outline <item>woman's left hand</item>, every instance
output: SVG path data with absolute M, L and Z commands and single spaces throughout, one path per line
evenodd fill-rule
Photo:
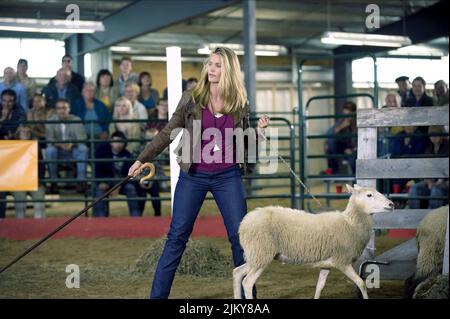
M 266 115 L 265 115 L 260 118 L 259 117 L 258 124 L 258 128 L 266 128 L 269 124 L 270 118 Z

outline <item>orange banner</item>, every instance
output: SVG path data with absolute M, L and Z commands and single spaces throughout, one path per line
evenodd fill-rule
M 0 143 L 0 191 L 37 191 L 38 187 L 38 145 L 37 141 L 13 140 L 2 140 Z

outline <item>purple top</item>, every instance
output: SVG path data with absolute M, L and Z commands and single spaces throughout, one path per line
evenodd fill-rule
M 207 132 L 201 142 L 201 156 L 197 157 L 201 159 L 201 163 L 193 163 L 191 166 L 191 170 L 196 171 L 209 171 L 207 172 L 217 171 L 229 168 L 235 165 L 235 148 L 233 142 L 232 134 L 234 127 L 233 120 L 233 116 L 230 114 L 217 117 L 212 114 L 208 108 L 204 108 L 202 111 L 202 123 L 201 132 L 203 138 L 203 132 L 209 128 L 217 128 L 220 132 L 220 136 L 217 131 L 217 138 L 211 133 Z M 227 133 L 230 137 L 226 140 L 225 129 L 228 129 Z

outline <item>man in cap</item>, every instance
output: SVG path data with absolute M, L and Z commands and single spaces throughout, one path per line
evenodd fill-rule
M 405 76 L 401 76 L 395 79 L 395 80 L 398 86 L 398 92 L 401 98 L 401 106 L 404 107 L 408 98 L 412 95 L 410 81 L 409 82 L 409 77 Z

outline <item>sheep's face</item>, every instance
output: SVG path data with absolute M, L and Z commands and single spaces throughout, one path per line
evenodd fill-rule
M 355 206 L 359 207 L 367 213 L 370 214 L 378 213 L 389 212 L 393 211 L 394 207 L 393 202 L 380 193 L 375 189 L 370 187 L 361 187 L 355 184 L 353 188 L 349 185 L 346 185 L 348 192 L 352 194 L 350 199 Z

